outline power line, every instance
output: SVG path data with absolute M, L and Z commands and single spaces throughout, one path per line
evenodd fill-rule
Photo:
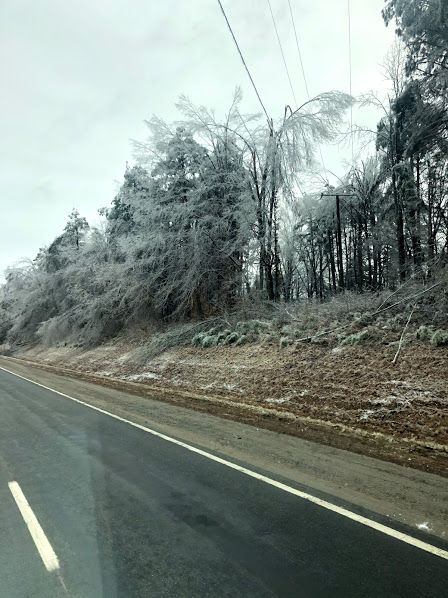
M 281 53 L 283 60 L 284 65 L 287 75 L 292 93 L 293 95 L 296 108 L 298 107 L 298 103 L 295 94 L 291 79 L 287 65 L 282 45 L 281 41 L 276 24 L 274 16 L 271 5 L 270 0 L 267 0 L 269 7 L 273 23 L 277 38 Z
M 291 5 L 290 0 L 288 0 L 289 7 L 295 36 L 296 44 L 298 52 L 303 77 L 307 96 L 308 100 L 310 100 L 310 96 L 307 83 L 304 66 L 301 53 L 294 19 Z
M 307 98 L 310 102 L 310 95 L 307 83 L 307 81 L 299 42 L 292 9 L 290 0 L 288 0 L 289 8 L 295 36 L 296 44 L 300 62 L 304 82 Z M 318 144 L 321 161 L 323 167 L 325 171 L 327 171 L 324 160 L 321 146 L 322 145 Z M 328 183 L 328 177 L 327 180 Z
M 351 41 L 351 21 L 350 0 L 347 0 L 348 26 L 348 39 L 349 61 L 349 92 L 352 96 L 352 64 Z M 352 166 L 354 159 L 354 151 L 353 128 L 353 107 L 351 104 L 350 109 L 350 124 L 351 142 L 352 162 Z
M 254 89 L 261 106 L 265 114 L 270 127 L 271 125 L 271 121 L 266 110 L 251 74 L 247 65 L 232 29 L 226 14 L 222 5 L 221 0 L 218 0 L 219 5 L 235 44 L 241 59 Z
M 271 0 L 267 0 L 269 7 L 272 19 L 278 42 L 282 56 L 284 65 L 287 75 L 291 90 L 294 100 L 296 108 L 298 108 L 298 104 L 292 83 L 288 67 L 286 61 L 281 41 L 276 24 L 270 1 Z M 297 180 L 297 183 L 300 193 L 304 196 L 303 190 Z M 302 135 L 304 135 L 303 130 L 301 124 L 300 126 L 302 131 Z

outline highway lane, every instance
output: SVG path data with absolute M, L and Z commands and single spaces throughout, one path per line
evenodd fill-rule
M 286 596 L 319 598 L 328 596 L 435 597 L 448 595 L 448 561 L 372 529 L 117 420 L 0 370 L 0 529 L 2 536 L 0 555 L 2 594 L 9 597 L 38 596 L 106 597 L 123 596 Z M 59 572 L 47 573 L 8 489 L 8 482 L 17 480 L 58 557 L 61 566 Z

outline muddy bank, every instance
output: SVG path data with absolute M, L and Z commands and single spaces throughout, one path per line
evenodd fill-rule
M 119 341 L 89 350 L 65 347 L 48 349 L 37 347 L 21 351 L 16 357 L 56 369 L 67 375 L 89 379 L 101 384 L 162 400 L 343 448 L 447 475 L 448 471 L 448 350 L 416 342 L 406 347 L 398 363 L 393 365 L 394 347 L 376 345 L 337 347 L 333 348 L 303 344 L 281 349 L 271 345 L 222 346 L 204 349 L 188 347 L 168 351 L 156 357 L 149 357 L 145 344 Z

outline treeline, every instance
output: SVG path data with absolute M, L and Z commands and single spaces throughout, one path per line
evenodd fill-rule
M 370 94 L 360 101 L 381 107 L 383 115 L 376 130 L 376 154 L 365 161 L 358 160 L 335 188 L 318 182 L 313 193 L 302 192 L 304 173 L 311 171 L 317 145 L 338 140 L 344 127 L 344 116 L 354 100 L 341 92 L 324 93 L 294 111 L 287 106 L 282 119 L 265 121 L 261 116 L 240 114 L 240 92 L 236 93 L 229 112 L 221 122 L 205 108 L 195 106 L 184 96 L 178 103 L 183 119 L 171 126 L 156 118 L 148 122 L 149 140 L 136 145 L 136 165 L 127 167 L 122 185 L 110 207 L 100 210 L 102 226 L 92 228 L 74 209 L 61 235 L 28 263 L 8 270 L 0 298 L 0 340 L 14 343 L 40 339 L 50 343 L 66 339 L 93 344 L 114 335 L 131 321 L 201 318 L 230 309 L 243 300 L 294 301 L 306 298 L 326 299 L 345 290 L 372 291 L 394 286 L 414 275 L 429 279 L 446 258 L 448 233 L 447 206 L 447 17 L 443 1 L 388 1 L 383 16 L 386 22 L 396 20 L 401 38 L 384 65 L 393 91 L 384 102 Z

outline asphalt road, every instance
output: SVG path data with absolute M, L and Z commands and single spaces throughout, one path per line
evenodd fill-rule
M 290 596 L 296 598 L 345 597 L 442 597 L 448 595 L 448 560 L 430 553 L 214 461 L 22 379 L 0 369 L 0 595 L 10 598 L 66 596 L 83 598 L 144 597 L 247 597 Z M 60 569 L 47 571 L 7 484 L 16 480 L 58 558 Z

